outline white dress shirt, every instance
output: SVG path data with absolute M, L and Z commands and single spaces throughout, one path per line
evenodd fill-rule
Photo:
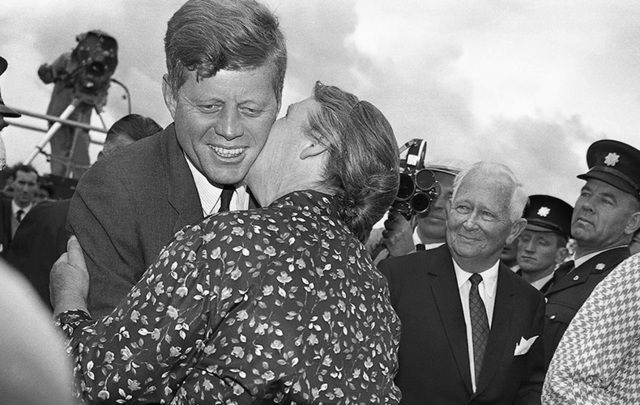
M 217 213 L 220 207 L 220 200 L 222 189 L 211 184 L 205 176 L 190 162 L 189 158 L 185 155 L 186 160 L 193 177 L 200 200 L 204 217 Z M 249 202 L 249 195 L 246 186 L 237 186 L 230 202 L 230 211 L 248 210 Z
M 530 283 L 532 286 L 538 290 L 540 290 L 547 282 L 553 278 L 554 272 L 550 273 L 550 274 Z
M 473 343 L 469 304 L 469 294 L 471 286 L 470 278 L 474 273 L 465 271 L 453 260 L 454 268 L 460 295 L 466 327 L 467 342 L 469 358 L 469 364 L 473 391 L 476 392 L 475 370 L 473 350 Z M 480 273 L 482 280 L 478 287 L 479 294 L 484 304 L 487 314 L 489 328 L 491 328 L 497 285 L 497 281 L 499 265 L 499 260 L 490 268 Z

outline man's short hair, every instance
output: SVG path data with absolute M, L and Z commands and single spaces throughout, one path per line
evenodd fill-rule
M 14 179 L 18 171 L 21 171 L 27 173 L 34 173 L 38 176 L 39 175 L 37 170 L 31 165 L 29 164 L 25 164 L 27 165 L 20 163 L 13 165 L 10 169 L 10 177 Z
M 154 134 L 162 130 L 162 128 L 157 122 L 150 118 L 137 114 L 130 114 L 121 118 L 110 127 L 105 138 L 105 143 L 108 143 L 121 136 L 127 136 L 133 141 L 137 141 L 146 137 Z
M 195 71 L 198 79 L 212 77 L 220 70 L 242 71 L 256 69 L 272 62 L 276 68 L 273 85 L 277 100 L 280 104 L 287 60 L 286 45 L 276 17 L 263 5 L 253 0 L 188 0 L 169 20 L 165 40 L 165 49 L 168 74 L 168 81 L 174 95 L 185 82 L 188 71 Z
M 453 186 L 452 201 L 455 200 L 458 189 L 465 177 L 472 172 L 480 171 L 488 174 L 489 177 L 498 177 L 502 176 L 507 178 L 509 182 L 508 186 L 510 187 L 511 197 L 509 204 L 510 221 L 513 222 L 521 217 L 527 202 L 528 198 L 527 194 L 524 190 L 523 186 L 508 166 L 502 164 L 491 162 L 479 161 L 467 167 L 463 170 L 455 177 Z

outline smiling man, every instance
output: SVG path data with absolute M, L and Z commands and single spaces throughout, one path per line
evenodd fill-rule
M 544 340 L 546 361 L 548 367 L 560 340 L 572 319 L 596 286 L 608 275 L 611 270 L 630 255 L 629 246 L 635 231 L 640 228 L 640 151 L 624 143 L 612 140 L 601 140 L 592 144 L 587 151 L 588 172 L 577 177 L 586 181 L 575 204 L 571 222 L 571 233 L 576 242 L 575 261 L 557 269 L 554 282 L 546 293 L 547 303 L 546 307 Z
M 81 180 L 71 203 L 68 225 L 83 246 L 91 279 L 89 309 L 94 317 L 105 315 L 124 297 L 175 232 L 214 212 L 244 209 L 255 204 L 244 187 L 238 187 L 263 146 L 279 110 L 287 57 L 284 39 L 274 15 L 262 5 L 254 1 L 189 0 L 170 18 L 165 38 L 165 48 L 168 72 L 163 79 L 163 95 L 174 122 L 163 131 L 93 165 Z
M 378 266 L 388 280 L 392 303 L 401 321 L 401 336 L 399 352 L 399 370 L 396 381 L 402 393 L 402 404 L 423 404 L 427 402 L 437 404 L 539 404 L 543 378 L 543 346 L 539 339 L 543 328 L 544 302 L 541 294 L 499 261 L 504 244 L 512 242 L 525 227 L 526 221 L 521 217 L 527 198 L 522 186 L 507 167 L 499 164 L 479 162 L 464 170 L 455 178 L 452 197 L 447 203 L 446 244 L 438 248 L 383 260 Z

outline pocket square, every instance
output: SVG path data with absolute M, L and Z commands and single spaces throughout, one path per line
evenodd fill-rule
M 521 336 L 520 342 L 517 343 L 515 348 L 514 355 L 515 356 L 523 355 L 527 353 L 532 345 L 536 341 L 539 336 L 537 335 L 527 339 Z

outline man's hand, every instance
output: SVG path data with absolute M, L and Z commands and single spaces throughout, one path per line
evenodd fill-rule
M 89 276 L 85 262 L 83 251 L 76 237 L 72 235 L 67 244 L 67 252 L 61 255 L 60 257 L 54 264 L 50 274 L 50 291 L 51 303 L 54 309 L 54 317 L 60 313 L 69 310 L 76 309 L 85 310 L 88 314 L 87 305 L 87 300 L 89 289 Z
M 393 210 L 388 213 L 388 218 L 384 223 L 385 231 L 383 231 L 383 242 L 389 251 L 391 256 L 402 256 L 416 251 L 415 245 L 413 239 L 413 225 L 399 213 Z

